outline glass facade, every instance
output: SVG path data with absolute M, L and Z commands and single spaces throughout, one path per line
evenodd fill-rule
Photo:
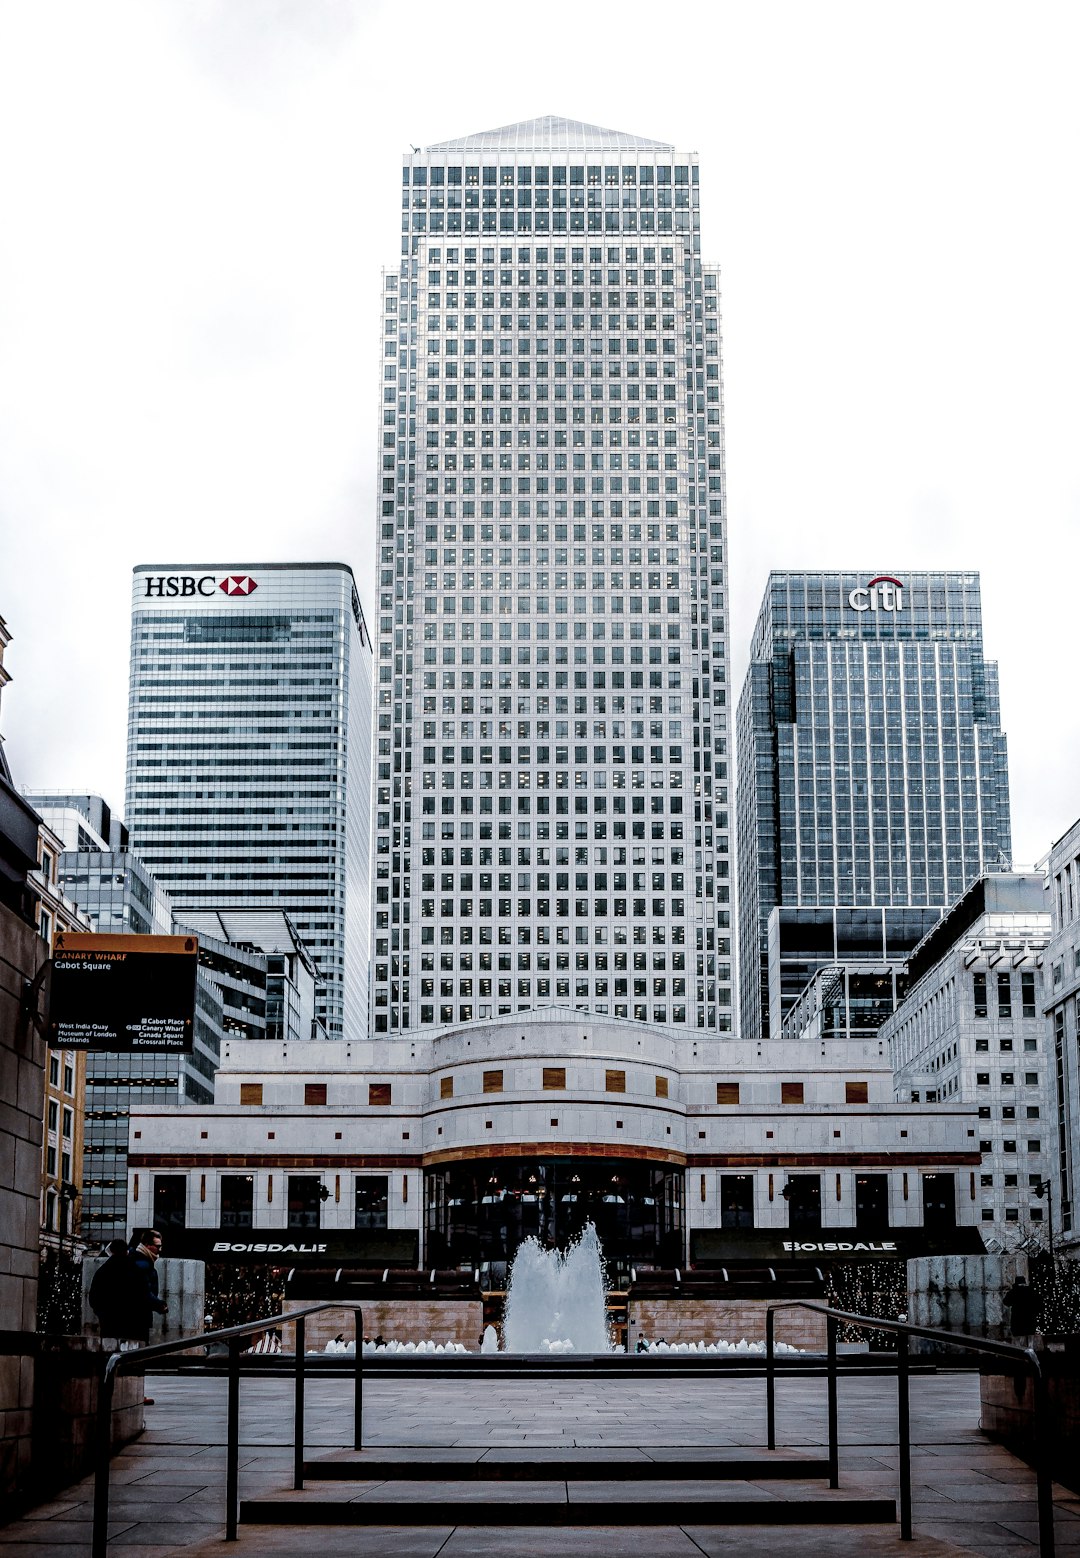
M 87 1053 L 83 1175 L 82 1233 L 91 1246 L 126 1234 L 129 1114 L 144 1104 L 210 1104 L 223 1037 L 261 1038 L 265 1035 L 266 959 L 202 935 L 191 1055 Z M 111 819 L 100 797 L 39 794 L 37 801 L 44 814 L 54 820 L 59 835 L 77 845 L 59 855 L 58 879 L 66 896 L 78 905 L 98 934 L 170 935 L 176 931 L 169 899 L 139 858 L 128 849 L 105 849 L 106 833 L 117 844 L 126 838 L 123 825 Z
M 725 507 L 718 273 L 700 261 L 698 164 L 669 145 L 549 117 L 413 152 L 403 166 L 400 263 L 384 277 L 379 521 L 373 1028 L 376 1037 L 427 1024 L 466 1021 L 556 1004 L 711 1033 L 731 1031 Z
M 612 1157 L 591 1159 L 554 1157 L 488 1160 L 427 1171 L 425 1176 L 427 1258 L 432 1265 L 447 1267 L 473 1261 L 481 1267 L 482 1280 L 502 1284 L 519 1243 L 532 1236 L 549 1248 L 564 1248 L 591 1223 L 597 1230 L 611 1275 L 626 1279 L 631 1261 L 676 1265 L 684 1258 L 683 1174 L 680 1168 Z
M 1006 741 L 1001 729 L 996 664 L 983 656 L 979 579 L 976 573 L 901 573 L 772 573 L 753 636 L 751 662 L 739 704 L 738 859 L 741 940 L 740 1017 L 745 1038 L 770 1030 L 768 931 L 773 908 L 948 906 L 984 871 L 1009 867 L 1011 843 Z
M 366 1037 L 369 1002 L 371 649 L 351 570 L 340 564 L 254 564 L 237 571 L 201 566 L 138 567 L 134 572 L 126 815 L 134 847 L 168 892 L 181 920 L 186 910 L 285 909 L 317 966 L 320 979 L 316 1015 L 330 1038 Z

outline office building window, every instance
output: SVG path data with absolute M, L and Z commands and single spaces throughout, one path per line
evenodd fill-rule
M 249 1229 L 253 1226 L 254 1180 L 252 1175 L 223 1175 L 220 1182 L 221 1207 L 220 1212 L 220 1226 L 224 1229 Z
M 388 1225 L 388 1203 L 389 1181 L 388 1176 L 366 1175 L 355 1179 L 355 1204 L 354 1225 L 357 1230 L 387 1229 Z

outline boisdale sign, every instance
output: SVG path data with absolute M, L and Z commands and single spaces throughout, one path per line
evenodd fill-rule
M 782 1241 L 782 1246 L 785 1253 L 812 1253 L 816 1254 L 835 1253 L 862 1253 L 880 1255 L 889 1255 L 898 1253 L 898 1246 L 895 1241 L 887 1240 L 876 1241 L 826 1240 L 805 1240 L 801 1241 Z
M 257 580 L 246 574 L 229 574 L 219 578 L 216 574 L 192 575 L 176 575 L 153 574 L 145 576 L 144 598 L 191 598 L 195 597 L 214 598 L 219 592 L 229 596 L 248 596 L 258 588 Z
M 243 1229 L 214 1227 L 202 1229 L 172 1229 L 168 1230 L 166 1255 L 212 1262 L 325 1267 L 371 1266 L 382 1270 L 389 1267 L 417 1267 L 420 1256 L 417 1230 L 397 1229 L 345 1230 L 318 1229 L 305 1231 L 258 1228 Z

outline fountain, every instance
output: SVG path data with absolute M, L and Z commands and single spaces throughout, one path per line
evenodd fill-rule
M 606 1316 L 606 1284 L 601 1247 L 594 1226 L 590 1223 L 565 1252 L 545 1249 L 535 1238 L 526 1239 L 518 1248 L 511 1269 L 504 1320 L 504 1351 L 523 1353 L 606 1353 L 613 1350 Z

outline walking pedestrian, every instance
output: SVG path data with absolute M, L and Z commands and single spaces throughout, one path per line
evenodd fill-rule
M 1012 1339 L 1018 1346 L 1033 1347 L 1039 1318 L 1040 1304 L 1038 1296 L 1028 1284 L 1025 1276 L 1018 1275 L 1012 1287 L 1003 1296 L 1003 1303 L 1009 1313 L 1009 1327 Z
M 145 1283 L 125 1242 L 120 1238 L 107 1245 L 108 1259 L 98 1269 L 91 1282 L 88 1294 L 89 1303 L 98 1319 L 101 1337 L 114 1338 L 119 1342 L 135 1339 L 141 1333 L 144 1305 Z
M 160 1297 L 156 1265 L 162 1250 L 162 1234 L 156 1229 L 146 1228 L 133 1231 L 129 1247 L 130 1255 L 140 1284 L 138 1298 L 137 1329 L 134 1333 L 136 1339 L 145 1344 L 149 1339 L 153 1315 L 167 1313 L 167 1305 Z M 144 1405 L 154 1405 L 153 1398 L 145 1396 Z

